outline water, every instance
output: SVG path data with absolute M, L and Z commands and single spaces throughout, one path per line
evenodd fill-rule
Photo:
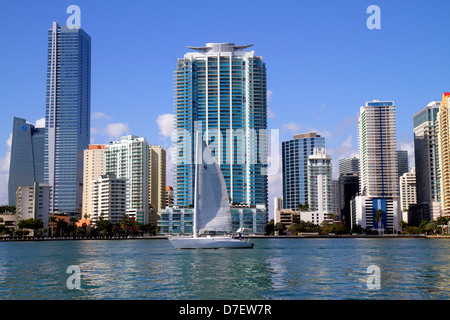
M 175 250 L 167 240 L 125 240 L 103 241 L 87 240 L 0 242 L 0 299 L 155 299 L 171 300 L 192 299 L 237 299 L 241 300 L 290 299 L 450 299 L 450 240 L 414 239 L 265 239 L 253 239 L 255 249 L 213 250 Z M 381 286 L 379 290 L 369 290 L 367 286 L 367 267 L 371 265 L 377 265 L 381 272 Z M 81 289 L 68 289 L 66 282 L 71 274 L 65 273 L 70 265 L 79 266 L 81 273 Z

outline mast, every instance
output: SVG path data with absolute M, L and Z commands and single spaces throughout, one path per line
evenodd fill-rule
M 197 217 L 198 195 L 198 175 L 199 153 L 199 149 L 201 145 L 199 142 L 199 131 L 195 131 L 195 142 L 194 149 L 195 147 L 194 174 L 194 205 L 193 226 L 193 237 L 196 238 L 198 237 L 197 222 Z

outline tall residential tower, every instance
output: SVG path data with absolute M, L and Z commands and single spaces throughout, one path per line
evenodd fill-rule
M 375 100 L 366 103 L 365 107 L 361 107 L 358 125 L 358 144 L 360 164 L 360 195 L 354 198 L 352 208 L 352 227 L 358 225 L 365 229 L 387 230 L 395 233 L 399 228 L 398 223 L 401 218 L 399 198 L 399 188 L 397 147 L 395 106 L 393 101 L 381 101 Z M 377 210 L 381 210 L 382 216 L 381 221 L 377 221 Z
M 268 207 L 267 152 L 267 111 L 266 68 L 262 58 L 252 51 L 244 50 L 252 46 L 238 46 L 233 43 L 208 43 L 202 47 L 187 47 L 195 51 L 186 53 L 183 58 L 178 59 L 174 82 L 175 86 L 174 107 L 175 122 L 174 127 L 174 187 L 175 205 L 188 206 L 193 204 L 194 164 L 193 142 L 194 132 L 200 131 L 209 146 L 223 173 L 231 202 L 250 205 L 262 204 Z

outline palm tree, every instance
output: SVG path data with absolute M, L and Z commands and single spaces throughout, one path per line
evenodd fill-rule
M 57 220 L 58 219 L 54 216 L 50 216 L 49 219 L 49 224 L 51 224 L 51 237 L 53 237 L 53 232 L 54 224 Z
M 401 220 L 400 222 L 399 220 L 399 226 L 401 230 L 402 232 L 403 230 L 403 228 L 407 226 L 407 223 L 405 221 Z
M 381 223 L 383 215 L 383 211 L 380 209 L 379 209 L 376 211 L 375 220 L 377 222 L 378 226 L 378 234 L 380 235 L 381 233 L 382 223 Z

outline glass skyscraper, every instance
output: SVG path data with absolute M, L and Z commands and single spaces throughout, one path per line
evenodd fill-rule
M 261 57 L 255 55 L 254 51 L 243 50 L 251 46 L 237 46 L 233 43 L 209 43 L 202 47 L 188 47 L 196 52 L 187 52 L 183 59 L 178 59 L 174 82 L 175 86 L 174 102 L 175 128 L 174 143 L 174 190 L 175 204 L 179 206 L 188 206 L 193 204 L 193 194 L 194 132 L 198 130 L 203 134 L 203 138 L 209 145 L 224 175 L 230 199 L 233 203 L 250 205 L 263 204 L 268 207 L 267 158 L 268 154 L 267 139 L 267 114 L 266 67 Z
M 283 195 L 283 205 L 284 209 L 290 209 L 297 210 L 298 205 L 306 205 L 308 202 L 308 157 L 313 154 L 314 148 L 325 148 L 325 138 L 313 132 L 312 133 L 300 134 L 294 136 L 294 139 L 282 142 L 282 173 Z
M 14 117 L 13 124 L 11 152 L 10 163 L 8 189 L 8 199 L 9 205 L 16 206 L 16 193 L 19 186 L 33 186 L 35 182 L 44 183 L 44 155 L 45 133 L 45 128 L 38 128 L 31 124 L 27 123 L 25 119 Z
M 83 150 L 88 148 L 90 140 L 90 101 L 91 39 L 89 35 L 80 28 L 69 28 L 65 26 L 60 26 L 54 21 L 52 27 L 48 32 L 48 52 L 47 75 L 46 110 L 45 164 L 44 169 L 46 183 L 53 187 L 52 212 L 81 212 L 83 172 Z

